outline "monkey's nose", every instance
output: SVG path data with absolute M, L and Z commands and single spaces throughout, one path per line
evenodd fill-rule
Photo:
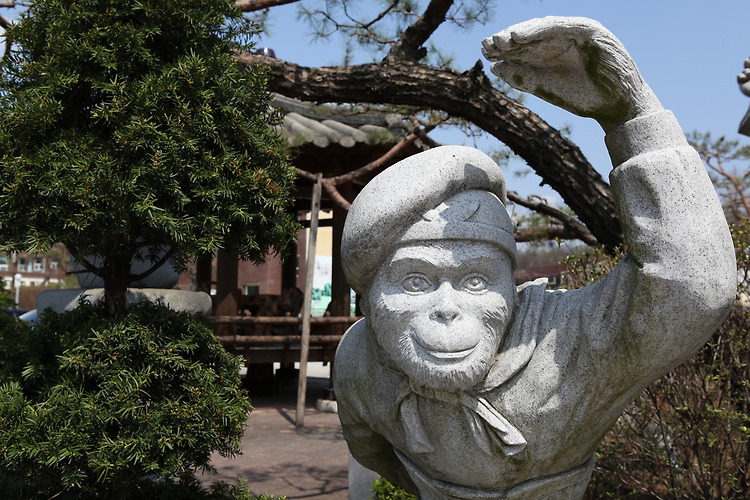
M 459 315 L 459 311 L 455 308 L 441 308 L 433 311 L 430 315 L 431 320 L 443 323 L 449 323 L 453 321 Z
M 451 322 L 457 318 L 460 314 L 460 310 L 452 295 L 453 291 L 449 283 L 443 283 L 435 293 L 437 294 L 437 301 L 429 316 L 431 320 L 446 324 Z

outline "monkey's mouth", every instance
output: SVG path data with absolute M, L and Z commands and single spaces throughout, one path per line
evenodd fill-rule
M 462 360 L 468 357 L 475 350 L 476 346 L 464 350 L 458 351 L 440 351 L 429 349 L 425 347 L 420 344 L 419 347 L 427 354 L 431 357 L 439 361 L 449 362 L 453 362 Z

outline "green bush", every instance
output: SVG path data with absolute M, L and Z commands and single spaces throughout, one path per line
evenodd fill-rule
M 239 388 L 239 359 L 225 353 L 206 321 L 153 304 L 143 303 L 110 317 L 101 307 L 84 304 L 75 310 L 59 314 L 47 310 L 35 327 L 17 321 L 6 324 L 0 333 L 0 459 L 0 488 L 8 497 L 29 498 L 119 498 L 147 498 L 138 491 L 171 477 L 187 477 L 198 468 L 207 468 L 213 451 L 229 456 L 238 452 L 244 423 L 252 405 Z
M 137 488 L 133 488 L 126 494 L 133 500 L 260 500 L 286 500 L 286 497 L 275 496 L 266 494 L 256 496 L 252 494 L 246 481 L 241 479 L 236 484 L 230 484 L 223 482 L 215 482 L 209 485 L 203 485 L 191 473 L 176 479 L 171 478 L 157 481 L 150 480 L 140 481 Z
M 401 488 L 393 484 L 386 479 L 381 477 L 374 482 L 373 489 L 375 500 L 416 500 L 415 496 L 407 492 Z
M 190 475 L 178 480 L 168 480 L 157 482 L 143 483 L 135 499 L 162 500 L 286 500 L 286 497 L 282 497 L 265 494 L 258 496 L 253 495 L 249 490 L 246 481 L 240 480 L 235 484 L 230 485 L 224 482 L 216 482 L 204 487 L 194 476 Z

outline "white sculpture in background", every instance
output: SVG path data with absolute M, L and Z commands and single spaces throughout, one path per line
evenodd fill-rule
M 740 91 L 746 96 L 750 97 L 750 58 L 747 58 L 744 63 L 744 70 L 738 75 L 737 80 L 740 87 Z M 741 121 L 739 129 L 739 133 L 750 136 L 750 107 Z
M 620 42 L 600 24 L 584 18 L 543 18 L 516 25 L 483 41 L 484 55 L 494 62 L 493 72 L 520 90 L 529 91 L 579 115 L 594 118 L 603 126 L 614 167 L 611 180 L 630 254 L 602 282 L 576 291 L 548 291 L 540 281 L 515 289 L 512 276 L 516 255 L 512 224 L 505 209 L 505 187 L 499 167 L 484 154 L 471 148 L 450 146 L 432 149 L 396 164 L 372 180 L 353 203 L 346 222 L 342 246 L 344 268 L 351 287 L 361 295 L 366 318 L 353 326 L 342 339 L 336 356 L 335 387 L 344 434 L 355 460 L 426 499 L 579 499 L 593 470 L 595 449 L 627 403 L 648 384 L 695 352 L 722 322 L 735 296 L 736 274 L 733 247 L 722 210 L 700 160 L 689 145 L 673 115 L 662 108 Z

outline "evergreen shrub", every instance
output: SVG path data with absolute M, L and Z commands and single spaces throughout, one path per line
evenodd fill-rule
M 8 498 L 67 498 L 146 498 L 137 491 L 174 477 L 189 477 L 196 469 L 207 468 L 213 451 L 229 457 L 238 452 L 247 414 L 252 410 L 248 397 L 240 390 L 239 358 L 229 355 L 217 341 L 208 322 L 185 313 L 175 312 L 160 304 L 141 303 L 111 317 L 104 307 L 86 304 L 66 313 L 45 312 L 36 326 L 13 321 L 4 325 L 0 334 L 0 454 L 0 486 Z
M 381 477 L 382 478 L 377 479 L 373 485 L 374 500 L 416 500 L 416 497 L 398 486 L 395 485 L 386 479 Z

